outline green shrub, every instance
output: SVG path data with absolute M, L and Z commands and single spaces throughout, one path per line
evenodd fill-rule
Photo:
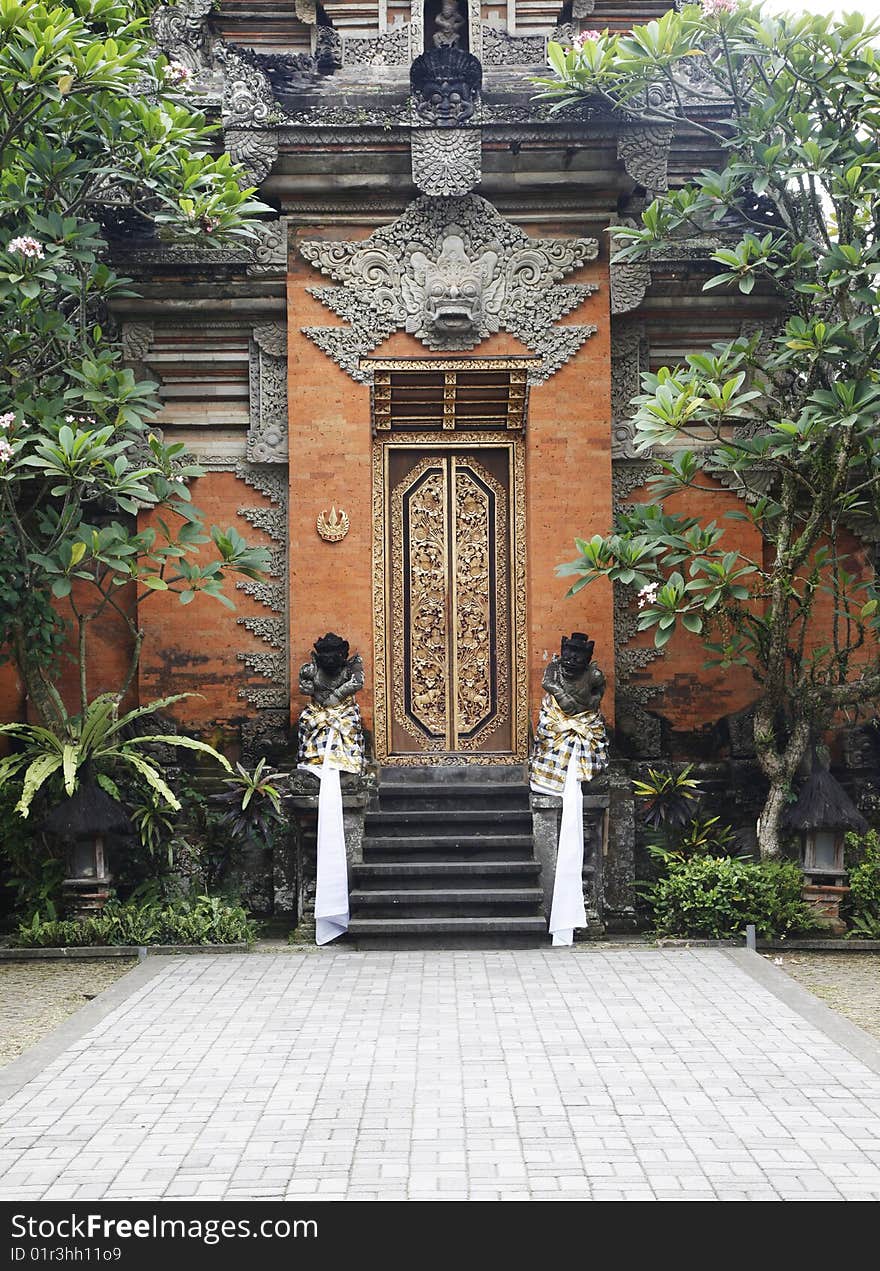
M 26 947 L 100 946 L 176 944 L 217 944 L 250 943 L 256 938 L 257 928 L 244 909 L 217 897 L 200 896 L 194 900 L 178 900 L 170 903 L 153 901 L 121 903 L 110 901 L 101 915 L 81 920 L 58 920 L 35 914 L 32 920 L 19 926 L 16 944 Z
M 855 858 L 857 863 L 849 867 L 849 884 L 848 909 L 851 925 L 850 936 L 875 939 L 880 939 L 880 837 L 875 829 L 871 829 L 864 837 L 851 833 L 845 837 L 848 858 Z
M 790 862 L 764 862 L 732 857 L 694 856 L 687 859 L 670 854 L 667 858 L 667 873 L 646 891 L 652 905 L 655 931 L 660 935 L 693 936 L 728 938 L 742 936 L 747 924 L 754 924 L 759 935 L 767 939 L 814 927 L 816 922 L 802 898 L 803 877 L 797 866 Z

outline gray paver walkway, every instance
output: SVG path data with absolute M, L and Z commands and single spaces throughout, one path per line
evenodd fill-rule
M 0 1197 L 7 1199 L 310 1198 L 663 1199 L 880 1199 L 880 1076 L 718 950 L 589 950 L 364 953 L 323 951 L 319 954 L 167 958 L 152 976 L 0 1107 Z

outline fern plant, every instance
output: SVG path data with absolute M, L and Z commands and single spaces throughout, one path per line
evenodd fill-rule
M 41 725 L 13 723 L 0 726 L 0 732 L 15 739 L 22 749 L 0 761 L 0 790 L 13 779 L 22 778 L 22 791 L 14 810 L 24 819 L 28 816 L 35 796 L 51 777 L 60 773 L 66 796 L 73 796 L 86 773 L 116 800 L 122 801 L 113 775 L 126 769 L 143 782 L 169 807 L 178 812 L 181 805 L 154 760 L 143 753 L 145 747 L 160 744 L 207 753 L 231 773 L 231 767 L 225 757 L 208 744 L 186 736 L 168 735 L 126 736 L 126 730 L 137 720 L 194 694 L 182 693 L 160 699 L 119 716 L 119 694 L 108 693 L 96 697 L 81 715 L 66 716 L 61 736 Z

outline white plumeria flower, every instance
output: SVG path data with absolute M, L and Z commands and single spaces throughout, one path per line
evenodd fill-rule
M 7 249 L 10 254 L 19 254 L 30 259 L 44 259 L 43 247 L 39 241 L 31 236 L 24 235 L 11 239 Z
M 638 594 L 638 606 L 640 609 L 649 604 L 653 604 L 656 599 L 659 589 L 659 583 L 650 583 L 640 590 Z
M 191 83 L 194 77 L 192 71 L 186 65 L 179 61 L 173 60 L 168 63 L 165 69 L 165 79 L 180 87 Z

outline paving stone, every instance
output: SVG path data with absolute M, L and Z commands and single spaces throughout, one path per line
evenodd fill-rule
M 561 956 L 553 950 L 368 953 L 329 950 L 295 959 L 287 955 L 170 958 L 153 976 L 0 1107 L 0 1199 L 460 1199 L 880 1199 L 880 1076 L 718 950 L 582 949 Z

